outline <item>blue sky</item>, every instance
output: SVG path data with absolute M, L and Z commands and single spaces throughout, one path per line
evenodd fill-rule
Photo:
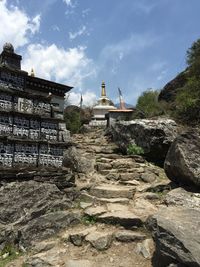
M 6 42 L 12 42 L 17 52 L 23 56 L 23 69 L 29 71 L 33 66 L 36 76 L 73 86 L 70 97 L 71 103 L 79 104 L 81 92 L 85 104 L 92 104 L 99 97 L 101 82 L 105 81 L 108 96 L 117 103 L 118 92 L 116 88 L 120 87 L 126 102 L 134 104 L 141 93 L 148 88 L 160 89 L 186 67 L 185 60 L 186 51 L 194 41 L 200 38 L 200 18 L 199 14 L 200 6 L 200 0 L 76 0 L 0 0 L 0 16 L 1 20 L 0 33 L 0 47 Z

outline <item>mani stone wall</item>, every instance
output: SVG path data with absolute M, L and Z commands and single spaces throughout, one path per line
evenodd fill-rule
M 10 44 L 5 44 L 2 52 L 0 55 L 0 168 L 21 167 L 38 167 L 42 166 L 49 167 L 62 167 L 63 154 L 69 139 L 69 133 L 66 129 L 63 119 L 63 108 L 64 96 L 72 87 L 56 83 L 33 76 L 29 76 L 27 72 L 21 70 L 21 56 L 14 53 L 14 47 Z

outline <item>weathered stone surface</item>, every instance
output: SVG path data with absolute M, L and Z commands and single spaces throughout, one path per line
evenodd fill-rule
M 168 207 L 169 206 L 180 206 L 190 208 L 194 208 L 199 209 L 200 205 L 200 193 L 196 193 L 190 192 L 187 191 L 182 188 L 178 188 L 171 190 L 166 196 L 164 200 Z
M 160 160 L 164 160 L 170 145 L 177 135 L 177 127 L 176 123 L 172 120 L 167 119 L 149 120 L 146 119 L 142 120 L 135 120 L 128 122 L 122 122 L 115 124 L 110 130 L 114 140 L 119 146 L 123 152 L 125 152 L 129 144 L 135 144 L 143 148 L 144 152 L 146 156 L 153 160 L 159 161 Z
M 144 258 L 149 259 L 152 257 L 153 253 L 154 246 L 153 241 L 152 239 L 148 239 L 144 240 L 142 243 L 138 243 L 136 247 L 136 253 L 141 254 Z
M 157 178 L 157 177 L 154 173 L 146 172 L 142 174 L 141 175 L 141 180 L 145 182 L 150 183 L 154 182 Z
M 91 207 L 87 208 L 84 212 L 86 215 L 95 217 L 102 214 L 106 212 L 108 210 L 103 206 L 98 206 L 94 207 Z
M 70 169 L 64 168 L 58 170 L 49 168 L 42 168 L 38 169 L 38 168 L 34 170 L 33 168 L 20 168 L 15 168 L 4 170 L 2 170 L 0 174 L 0 185 L 4 185 L 7 183 L 19 181 L 20 182 L 32 180 L 43 183 L 47 183 L 54 184 L 60 189 L 62 189 L 74 186 L 75 180 L 75 179 L 74 175 Z
M 31 220 L 26 226 L 20 228 L 21 233 L 22 237 L 21 236 L 22 241 L 25 246 L 29 246 L 36 242 L 50 237 L 53 236 L 61 230 L 64 229 L 70 225 L 76 224 L 80 222 L 80 214 L 74 212 L 64 211 L 55 211 L 57 212 L 52 212 Z
M 180 135 L 175 139 L 170 148 L 167 155 L 164 166 L 166 174 L 167 174 L 168 178 L 178 184 L 194 185 L 200 188 L 200 132 L 197 130 L 191 130 Z
M 146 235 L 142 233 L 137 232 L 128 230 L 120 230 L 122 231 L 118 231 L 115 233 L 115 237 L 118 241 L 125 242 L 132 242 L 141 240 L 145 239 Z
M 142 198 L 139 198 L 134 201 L 133 211 L 136 215 L 140 217 L 143 222 L 145 222 L 148 217 L 149 216 L 155 214 L 157 211 L 157 207 L 151 203 L 149 201 Z
M 129 181 L 133 180 L 133 181 L 137 180 L 141 180 L 140 179 L 141 174 L 137 172 L 137 170 L 134 171 L 136 172 L 130 173 L 121 173 L 119 176 L 119 180 L 122 181 Z
M 32 252 L 35 254 L 45 252 L 53 248 L 54 246 L 55 248 L 56 242 L 54 241 L 45 241 L 37 243 L 36 243 L 34 247 L 32 248 Z
M 94 248 L 95 247 L 98 250 L 104 250 L 109 248 L 111 244 L 113 237 L 112 233 L 105 233 L 99 232 L 95 231 L 97 232 L 93 232 L 86 236 L 86 241 L 90 242 Z
M 134 214 L 133 212 L 129 211 L 114 210 L 114 211 L 107 212 L 99 216 L 98 217 L 97 219 L 102 222 L 106 223 L 117 224 L 121 225 L 125 227 L 138 227 L 142 225 L 142 221 L 140 217 Z
M 34 181 L 29 181 L 27 182 L 15 182 L 7 184 L 0 188 L 0 204 L 1 208 L 0 210 L 1 226 L 5 229 L 1 232 L 0 239 L 0 243 L 4 243 L 9 236 L 12 241 L 15 236 L 16 242 L 23 242 L 24 245 L 28 245 L 36 240 L 41 240 L 54 234 L 68 225 L 72 222 L 77 220 L 79 216 L 76 214 L 71 213 L 67 211 L 71 206 L 71 202 L 66 197 L 64 193 L 59 190 L 54 184 L 39 183 Z
M 36 257 L 28 259 L 25 263 L 25 266 L 30 267 L 45 267 L 43 266 L 47 267 L 54 266 L 52 265 L 48 262 L 38 257 Z
M 69 147 L 64 154 L 63 165 L 63 166 L 71 168 L 73 171 L 83 173 L 90 173 L 94 171 L 94 162 L 95 164 L 94 158 L 87 158 L 81 155 L 75 147 Z
M 93 188 L 90 191 L 91 194 L 100 198 L 127 198 L 132 199 L 135 191 L 135 188 L 133 187 L 126 187 L 118 185 L 113 185 L 109 184 L 111 185 L 100 185 Z
M 96 230 L 96 227 L 91 227 L 82 231 L 70 233 L 69 235 L 69 239 L 74 245 L 78 246 L 82 246 L 83 243 L 86 236 L 90 233 Z
M 149 218 L 147 225 L 152 232 L 154 240 L 156 244 L 155 262 L 155 266 L 162 267 L 169 265 L 170 263 L 181 264 L 181 266 L 198 267 L 200 266 L 200 226 L 199 228 L 200 211 L 197 209 L 192 209 L 180 207 L 170 207 L 163 209 L 159 210 L 159 212 L 153 216 Z

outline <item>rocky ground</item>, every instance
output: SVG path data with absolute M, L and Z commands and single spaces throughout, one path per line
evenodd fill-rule
M 46 216 L 45 220 L 34 221 L 35 212 L 30 212 L 28 217 L 24 218 L 24 225 L 20 224 L 20 228 L 23 236 L 23 254 L 5 266 L 13 267 L 23 266 L 31 267 L 54 266 L 77 267 L 126 267 L 141 266 L 145 267 L 156 266 L 186 266 L 177 264 L 183 259 L 189 257 L 190 261 L 188 266 L 198 266 L 199 254 L 199 213 L 195 212 L 195 207 L 199 207 L 200 194 L 195 192 L 189 193 L 183 189 L 177 188 L 166 176 L 163 169 L 148 162 L 139 156 L 126 156 L 119 154 L 116 145 L 110 141 L 101 129 L 95 129 L 95 131 L 74 135 L 73 140 L 76 145 L 68 150 L 65 159 L 65 165 L 73 170 L 76 186 L 73 190 L 65 189 L 56 193 L 57 187 L 51 184 L 47 186 L 47 197 L 41 187 L 37 188 L 42 196 L 37 204 L 32 202 L 31 206 L 37 205 L 36 210 Z M 166 246 L 173 259 L 160 262 L 156 257 L 154 241 L 165 251 Z M 189 233 L 189 225 L 193 225 L 194 241 L 186 244 Z M 22 214 L 13 219 L 7 214 L 4 221 L 12 224 L 14 220 L 21 220 Z M 2 263 L 8 257 L 6 250 L 2 256 Z M 10 183 L 4 187 L 2 194 L 9 190 Z M 57 201 L 62 201 L 62 208 L 56 205 Z M 54 209 L 54 213 L 47 213 L 49 209 Z M 177 261 L 177 255 L 180 250 L 180 257 Z M 22 194 L 25 198 L 30 193 Z M 23 203 L 19 209 L 25 208 Z M 52 225 L 55 220 L 56 229 Z M 174 247 L 170 242 L 173 238 Z M 69 201 L 70 194 L 74 196 Z M 191 223 L 196 217 L 196 223 Z M 158 237 L 158 231 L 163 234 Z M 14 199 L 12 208 L 15 209 Z M 178 265 L 169 265 L 173 262 Z M 0 191 L 0 204 L 2 195 Z M 25 227 L 28 221 L 29 227 Z M 48 205 L 43 204 L 48 201 Z M 180 209 L 184 206 L 185 210 Z

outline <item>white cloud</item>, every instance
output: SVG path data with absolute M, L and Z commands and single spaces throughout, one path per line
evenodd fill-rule
M 95 104 L 96 100 L 97 97 L 96 97 L 95 93 L 90 91 L 87 91 L 82 94 L 83 101 L 83 105 L 88 106 L 93 106 Z M 70 92 L 68 100 L 70 104 L 75 105 L 79 106 L 78 105 L 80 104 L 81 94 L 80 92 L 72 92 L 74 91 Z
M 72 33 L 73 32 L 69 32 L 69 36 L 70 40 L 72 40 L 78 37 L 78 36 L 85 35 L 89 35 L 89 31 L 88 33 L 86 26 L 84 25 L 79 29 L 81 30 L 77 30 L 79 31 Z
M 60 29 L 58 25 L 53 25 L 52 28 L 53 31 L 57 31 L 60 32 Z
M 150 14 L 152 10 L 156 7 L 157 3 L 156 2 L 152 3 L 149 3 L 149 0 L 148 2 L 145 0 L 140 0 L 138 1 L 134 1 L 133 3 L 133 7 L 135 11 L 140 12 L 147 14 Z
M 82 16 L 83 18 L 87 17 L 91 10 L 90 8 L 86 8 L 88 9 L 84 9 L 82 12 Z
M 120 41 L 120 42 L 108 45 L 102 50 L 102 55 L 104 58 L 116 56 L 117 55 L 120 60 L 125 56 L 126 56 L 132 52 L 138 52 L 142 50 L 147 47 L 151 46 L 155 43 L 156 39 L 155 37 L 150 35 L 151 34 L 133 34 L 128 38 Z
M 27 48 L 23 62 L 23 69 L 29 71 L 33 67 L 35 71 L 36 76 L 49 80 L 53 80 L 77 87 L 82 87 L 83 83 L 83 80 L 89 76 L 95 75 L 95 71 L 92 60 L 89 59 L 86 55 L 84 47 L 79 47 L 71 48 L 66 50 L 58 47 L 54 44 L 50 45 L 36 44 L 30 44 Z
M 41 19 L 40 15 L 36 15 L 34 18 L 30 18 L 24 11 L 15 6 L 8 6 L 7 1 L 8 0 L 2 0 L 4 1 L 0 1 L 0 16 L 1 20 L 0 35 L 0 47 L 1 45 L 2 47 L 5 42 L 10 42 L 15 46 L 13 47 L 17 48 L 26 44 L 29 42 L 29 38 L 34 34 L 39 31 L 40 25 L 40 19 Z
M 72 4 L 72 0 L 63 0 L 63 2 L 68 6 L 72 6 L 70 7 L 74 6 Z

